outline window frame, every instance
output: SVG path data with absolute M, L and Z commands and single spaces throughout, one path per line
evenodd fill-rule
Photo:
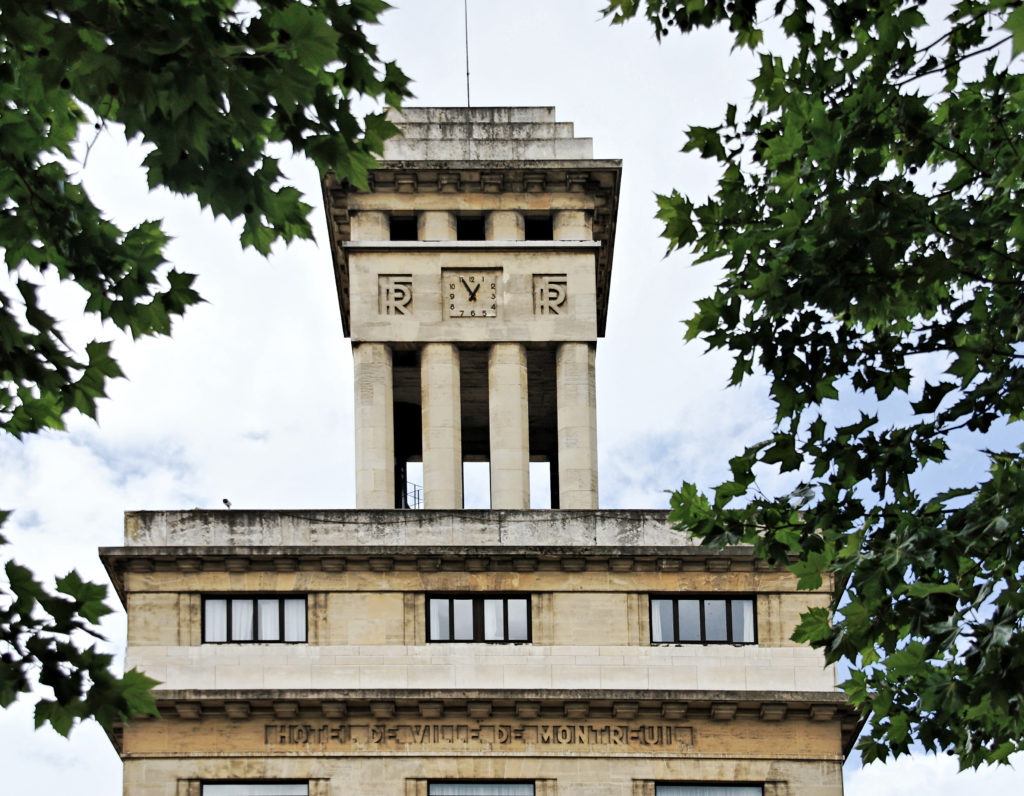
M 764 783 L 754 782 L 719 782 L 697 781 L 679 781 L 675 782 L 665 781 L 659 781 L 654 783 L 654 796 L 659 796 L 658 792 L 659 788 L 680 787 L 715 788 L 724 789 L 737 790 L 741 788 L 758 788 L 761 792 L 761 796 L 765 796 L 765 788 Z
M 537 794 L 536 780 L 469 780 L 460 779 L 456 780 L 448 779 L 435 779 L 427 781 L 427 796 L 431 796 L 431 787 L 435 785 L 468 785 L 472 786 L 489 785 L 499 786 L 528 785 L 532 788 L 534 796 Z M 477 795 L 480 796 L 488 796 L 486 795 Z
M 755 593 L 655 593 L 648 596 L 648 619 L 650 642 L 651 646 L 680 645 L 689 644 L 747 646 L 758 644 L 757 602 Z M 753 615 L 753 638 L 749 641 L 734 641 L 732 605 L 733 600 L 750 601 Z M 705 603 L 711 600 L 724 600 L 726 604 L 726 640 L 707 639 L 707 629 Z M 700 639 L 681 640 L 679 628 L 679 604 L 683 601 L 694 601 L 699 602 Z M 654 600 L 671 600 L 673 612 L 673 640 L 665 641 L 655 641 L 654 636 L 655 619 L 654 614 Z
M 199 783 L 199 796 L 208 796 L 209 792 L 207 790 L 208 786 L 236 786 L 240 787 L 253 786 L 266 786 L 279 787 L 302 785 L 306 787 L 306 796 L 310 796 L 311 792 L 309 780 L 263 780 L 204 780 Z M 212 796 L 216 796 L 215 792 Z
M 210 593 L 201 595 L 201 632 L 202 644 L 309 644 L 309 599 L 306 593 L 299 594 L 282 592 L 272 593 Z M 233 600 L 247 600 L 253 603 L 253 618 L 252 639 L 231 639 L 233 625 L 232 618 L 232 604 Z M 207 638 L 207 600 L 227 600 L 225 635 L 228 637 L 223 641 L 212 641 Z M 259 613 L 258 604 L 260 600 L 278 600 L 278 639 L 259 639 Z M 285 618 L 284 601 L 289 600 L 299 600 L 303 600 L 303 640 L 285 640 Z
M 464 644 L 476 643 L 497 644 L 532 644 L 532 606 L 531 595 L 526 593 L 483 593 L 447 592 L 445 593 L 428 593 L 425 597 L 425 627 L 426 643 L 445 644 L 449 643 Z M 499 600 L 503 601 L 503 624 L 505 639 L 485 639 L 484 634 L 484 608 L 485 600 Z M 473 639 L 454 639 L 455 614 L 452 603 L 453 600 L 471 600 L 473 604 Z M 510 599 L 526 600 L 526 639 L 508 639 L 508 603 Z M 448 623 L 449 639 L 432 639 L 431 634 L 431 601 L 443 599 L 449 601 Z

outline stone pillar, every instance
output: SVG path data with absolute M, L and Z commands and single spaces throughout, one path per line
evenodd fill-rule
M 463 505 L 461 411 L 459 352 L 455 345 L 447 343 L 427 343 L 421 351 L 421 373 L 424 499 L 424 509 L 461 509 Z
M 356 506 L 360 509 L 391 509 L 395 507 L 392 351 L 387 345 L 376 343 L 362 343 L 353 347 L 355 398 L 354 402 L 356 479 Z
M 529 444 L 528 421 L 527 365 L 525 345 L 517 343 L 496 343 L 491 346 L 488 361 L 488 386 L 491 509 L 528 509 L 530 504 L 529 491 Z
M 379 211 L 360 211 L 351 215 L 350 240 L 355 241 L 390 241 L 390 220 L 387 213 Z
M 525 227 L 523 215 L 519 212 L 506 210 L 496 210 L 488 213 L 485 219 L 485 236 L 487 240 L 504 241 L 520 241 L 525 239 Z
M 443 241 L 456 240 L 457 236 L 456 216 L 453 212 L 445 211 L 422 211 L 418 217 L 418 240 L 423 241 Z
M 595 377 L 595 348 L 589 343 L 568 342 L 559 345 L 556 354 L 556 391 L 558 458 L 559 509 L 598 509 Z
M 553 212 L 553 240 L 584 240 L 589 241 L 593 239 L 592 220 L 590 214 L 585 211 L 567 210 L 562 210 Z

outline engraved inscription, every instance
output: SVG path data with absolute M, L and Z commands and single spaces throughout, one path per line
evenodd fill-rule
M 407 315 L 411 310 L 412 294 L 412 280 L 411 275 L 379 275 L 378 279 L 379 295 L 379 313 L 387 315 Z
M 543 315 L 548 314 L 562 314 L 566 311 L 567 289 L 567 275 L 547 275 L 535 274 L 533 278 L 534 282 L 534 308 L 535 314 Z
M 454 723 L 415 722 L 394 724 L 351 724 L 321 723 L 266 724 L 264 730 L 264 744 L 271 746 L 434 746 L 494 747 L 523 745 L 547 747 L 582 746 L 606 746 L 668 749 L 693 746 L 693 729 L 688 726 L 661 724 L 635 726 L 593 723 L 550 724 Z

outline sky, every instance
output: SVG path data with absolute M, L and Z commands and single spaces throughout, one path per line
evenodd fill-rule
M 148 191 L 139 164 L 145 152 L 112 129 L 100 133 L 82 177 L 94 200 L 123 226 L 159 217 L 174 239 L 168 254 L 177 267 L 200 274 L 196 284 L 206 303 L 189 311 L 169 339 L 134 342 L 105 331 L 128 378 L 113 384 L 95 422 L 74 417 L 66 433 L 43 433 L 20 442 L 0 438 L 0 505 L 16 511 L 5 530 L 17 559 L 45 579 L 74 568 L 92 580 L 107 581 L 95 549 L 122 544 L 124 510 L 218 508 L 226 497 L 236 509 L 353 508 L 352 351 L 342 332 L 316 170 L 309 163 L 291 161 L 286 172 L 313 206 L 317 240 L 277 250 L 268 260 L 239 248 L 238 228 L 202 212 L 193 201 Z M 691 266 L 688 254 L 667 256 L 655 219 L 655 194 L 677 188 L 695 197 L 711 192 L 716 175 L 696 158 L 679 154 L 686 126 L 718 123 L 728 102 L 743 103 L 753 62 L 749 55 L 730 52 L 731 40 L 721 32 L 669 37 L 659 45 L 643 22 L 615 28 L 600 17 L 601 0 L 469 0 L 469 49 L 472 104 L 556 106 L 558 120 L 574 122 L 577 136 L 593 138 L 595 158 L 622 158 L 623 170 L 608 324 L 597 358 L 601 508 L 665 508 L 668 491 L 685 479 L 709 488 L 727 476 L 727 458 L 771 429 L 766 380 L 756 378 L 739 389 L 725 389 L 731 363 L 683 341 L 682 321 L 716 282 L 714 265 Z M 0 713 L 0 751 L 6 792 L 74 792 L 80 796 L 112 796 L 121 792 L 120 762 L 101 730 L 86 723 L 65 740 L 46 728 L 33 732 L 30 706 L 20 703 Z M 369 35 L 414 79 L 416 106 L 465 105 L 466 87 L 462 0 L 400 0 Z M 955 760 L 915 754 L 884 765 L 848 762 L 844 775 L 848 796 L 883 796 L 926 790 L 936 796 L 999 790 L 1024 793 L 1024 773 L 1007 767 L 957 775 Z M 82 300 L 74 288 L 51 286 L 50 301 L 62 311 L 69 339 L 86 340 L 97 327 L 81 317 Z M 103 624 L 113 649 L 123 651 L 125 624 L 121 611 Z

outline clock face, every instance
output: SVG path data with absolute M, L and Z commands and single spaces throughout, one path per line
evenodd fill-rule
M 447 317 L 453 318 L 466 317 L 474 318 L 489 317 L 496 317 L 499 299 L 500 270 L 496 269 L 460 269 L 442 271 L 442 285 Z

